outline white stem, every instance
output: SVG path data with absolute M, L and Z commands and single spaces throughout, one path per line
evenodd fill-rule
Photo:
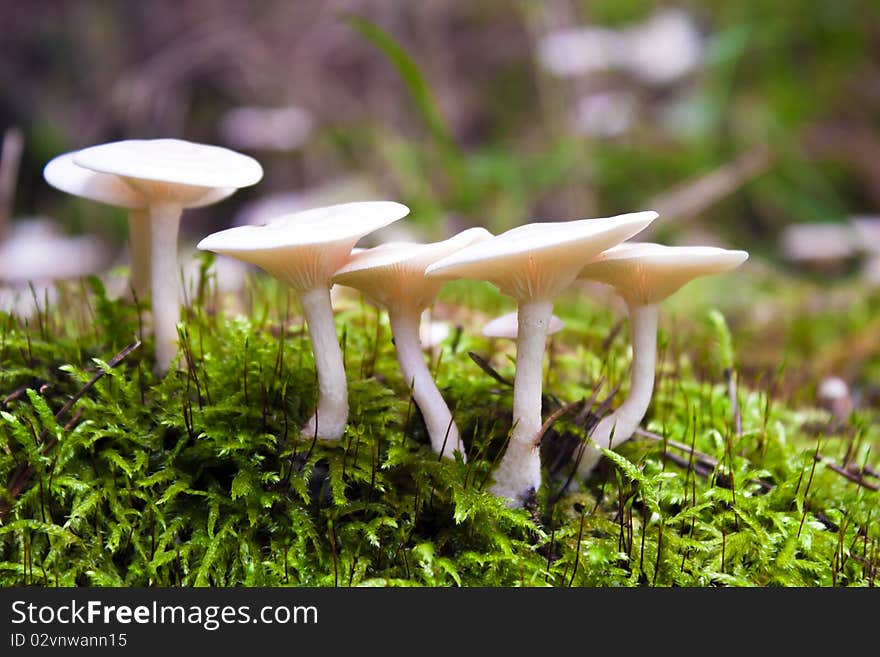
M 453 420 L 450 410 L 437 387 L 426 364 L 419 338 L 419 327 L 421 315 L 418 309 L 389 309 L 389 317 L 398 361 L 405 381 L 423 417 L 435 452 L 449 458 L 454 458 L 453 453 L 458 451 L 465 460 L 465 450 L 461 442 L 458 429 Z
M 316 410 L 302 431 L 304 437 L 331 440 L 339 439 L 344 434 L 348 416 L 348 388 L 341 349 L 337 338 L 329 287 L 317 287 L 300 294 L 300 300 L 307 323 L 312 346 L 317 373 L 319 390 Z
M 147 209 L 135 208 L 129 210 L 128 217 L 130 250 L 131 258 L 131 272 L 130 285 L 131 289 L 140 301 L 144 300 L 150 295 L 151 285 L 151 255 L 152 251 L 151 222 Z
M 547 333 L 552 312 L 552 299 L 520 304 L 518 311 L 518 329 L 513 408 L 514 427 L 506 450 L 494 475 L 493 494 L 511 499 L 515 503 L 521 503 L 541 486 L 541 473 L 540 453 L 535 441 L 542 422 L 542 365 Z
M 638 305 L 630 304 L 629 309 L 633 358 L 631 370 L 631 382 L 629 395 L 622 405 L 614 412 L 601 420 L 591 435 L 592 445 L 586 446 L 578 468 L 578 474 L 583 477 L 589 474 L 601 457 L 601 453 L 596 446 L 612 449 L 629 439 L 638 427 L 648 409 L 652 396 L 655 372 L 658 314 L 658 304 Z
M 177 325 L 180 319 L 179 274 L 177 252 L 177 240 L 182 209 L 179 205 L 168 203 L 156 203 L 149 208 L 150 220 L 152 263 L 151 272 L 152 308 L 157 372 L 163 373 L 168 370 L 176 354 L 178 343 Z

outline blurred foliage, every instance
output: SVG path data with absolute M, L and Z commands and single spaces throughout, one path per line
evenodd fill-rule
M 217 123 L 227 109 L 242 105 L 300 105 L 317 117 L 317 128 L 301 148 L 283 153 L 252 152 L 267 165 L 265 182 L 204 213 L 214 225 L 228 223 L 240 202 L 275 192 L 302 189 L 351 172 L 367 175 L 379 195 L 395 197 L 417 209 L 413 218 L 433 237 L 445 231 L 438 221 L 449 213 L 497 231 L 532 219 L 595 216 L 648 206 L 656 196 L 691 178 L 710 172 L 754 148 L 768 148 L 773 162 L 755 181 L 746 180 L 702 211 L 717 237 L 772 255 L 772 240 L 781 226 L 800 221 L 835 220 L 876 209 L 880 196 L 875 159 L 864 155 L 880 148 L 875 129 L 880 68 L 872 49 L 880 36 L 880 13 L 872 0 L 787 0 L 783 2 L 660 2 L 644 0 L 605 2 L 382 2 L 377 0 L 251 4 L 189 1 L 150 4 L 93 2 L 5 4 L 0 11 L 5 37 L 0 47 L 0 125 L 21 124 L 29 144 L 17 204 L 18 214 L 47 213 L 71 222 L 70 202 L 40 180 L 41 165 L 59 152 L 117 138 L 174 136 L 224 145 Z M 687 11 L 702 35 L 703 57 L 697 70 L 667 83 L 649 85 L 615 71 L 561 79 L 544 71 L 535 58 L 540 38 L 554 30 L 588 24 L 627 28 L 670 6 Z M 587 91 L 623 90 L 637 97 L 636 119 L 626 133 L 610 138 L 583 136 L 572 129 L 572 110 Z M 108 232 L 94 204 L 75 220 L 75 229 Z M 660 227 L 662 236 L 673 239 L 689 228 L 671 212 Z M 674 44 L 657 43 L 659 58 Z

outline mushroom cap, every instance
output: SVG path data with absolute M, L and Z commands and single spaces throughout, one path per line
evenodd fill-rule
M 828 223 L 801 223 L 787 225 L 780 234 L 779 247 L 784 258 L 792 262 L 811 264 L 833 263 L 845 261 L 858 255 L 859 245 L 864 242 L 865 235 L 860 233 L 851 225 L 827 222 Z
M 50 221 L 38 219 L 12 222 L 9 237 L 0 244 L 0 280 L 15 284 L 23 284 L 29 281 L 46 282 L 57 279 L 77 278 L 99 271 L 107 262 L 106 244 L 91 236 L 69 236 L 61 233 L 57 225 Z
M 850 396 L 849 387 L 845 380 L 837 376 L 826 376 L 820 383 L 817 389 L 817 396 L 820 401 L 833 401 Z
M 76 151 L 57 156 L 47 163 L 43 171 L 44 179 L 52 186 L 67 193 L 110 205 L 130 209 L 147 207 L 148 202 L 142 194 L 126 183 L 119 176 L 90 170 L 75 163 Z M 237 190 L 233 187 L 216 187 L 207 191 L 187 207 L 200 207 L 212 204 L 226 198 Z
M 656 212 L 648 211 L 603 218 L 526 224 L 462 249 L 430 265 L 426 271 L 427 275 L 446 279 L 457 278 L 471 278 L 490 281 L 504 293 L 522 301 L 552 298 L 573 282 L 583 265 L 600 252 L 632 236 L 647 226 L 658 216 Z
M 486 337 L 493 338 L 516 339 L 518 336 L 518 312 L 514 311 L 498 317 L 490 321 L 484 325 L 481 332 Z M 555 315 L 551 315 L 547 333 L 548 336 L 558 333 L 565 327 L 565 322 Z
M 444 281 L 436 278 L 426 278 L 425 269 L 434 262 L 469 245 L 492 238 L 491 233 L 484 228 L 478 227 L 465 230 L 444 241 L 425 244 L 405 242 L 391 242 L 356 253 L 333 277 L 333 282 L 359 289 L 378 303 L 386 307 L 395 304 L 413 305 L 418 308 L 424 308 L 432 303 Z
M 875 253 L 880 252 L 880 216 L 862 215 L 858 215 L 849 218 L 849 224 L 853 231 L 857 248 L 862 251 L 870 253 Z
M 402 218 L 409 213 L 409 208 L 402 204 L 390 201 L 364 201 L 326 206 L 280 216 L 261 226 L 248 225 L 231 228 L 208 235 L 198 243 L 197 249 L 213 251 L 257 265 L 301 292 L 321 285 L 330 285 L 331 276 L 350 259 L 354 245 L 365 235 Z
M 225 142 L 237 148 L 275 150 L 283 151 L 295 149 L 304 143 L 312 132 L 314 121 L 312 114 L 302 107 L 294 106 L 271 107 L 241 106 L 230 109 L 221 117 L 219 128 Z
M 635 304 L 647 304 L 658 303 L 675 292 L 694 278 L 723 272 L 736 268 L 748 258 L 747 251 L 700 246 L 668 246 L 651 243 L 624 243 L 604 251 L 581 270 L 580 277 L 599 281 L 612 286 L 627 302 Z
M 125 140 L 97 145 L 75 152 L 73 160 L 76 165 L 101 173 L 117 175 L 149 200 L 168 199 L 188 205 L 199 202 L 205 194 L 204 188 L 238 188 L 253 185 L 262 178 L 263 172 L 259 163 L 250 157 L 225 148 L 175 139 L 156 139 L 152 140 Z

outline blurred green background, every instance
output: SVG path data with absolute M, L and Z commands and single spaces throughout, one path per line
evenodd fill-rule
M 783 367 L 809 375 L 809 382 L 831 373 L 859 383 L 865 399 L 875 398 L 878 372 L 876 266 L 880 245 L 854 229 L 853 217 L 871 218 L 880 206 L 880 7 L 874 0 L 547 1 L 323 0 L 240 2 L 232 0 L 163 0 L 152 2 L 0 2 L 0 131 L 18 125 L 25 143 L 11 217 L 49 216 L 71 233 L 98 234 L 122 251 L 127 231 L 123 212 L 52 190 L 42 179 L 42 166 L 58 153 L 120 138 L 176 137 L 230 147 L 258 158 L 266 172 L 262 182 L 217 205 L 186 214 L 182 234 L 190 243 L 212 231 L 280 211 L 357 198 L 392 198 L 412 207 L 403 238 L 436 239 L 475 224 L 497 232 L 527 221 L 575 219 L 652 208 L 662 213 L 647 238 L 672 244 L 712 244 L 748 249 L 753 255 L 741 274 L 693 288 L 677 305 L 713 303 L 729 314 L 739 340 L 744 376 L 756 380 Z M 820 222 L 841 227 L 840 234 L 790 234 L 790 227 Z

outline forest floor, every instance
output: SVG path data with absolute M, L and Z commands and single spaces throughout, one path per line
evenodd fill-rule
M 96 277 L 65 285 L 57 302 L 25 321 L 0 312 L 0 585 L 73 586 L 328 586 L 379 585 L 459 586 L 874 586 L 880 563 L 880 426 L 877 421 L 880 392 L 880 294 L 857 282 L 797 279 L 752 262 L 740 272 L 695 282 L 662 305 L 655 394 L 641 432 L 605 458 L 587 481 L 569 480 L 572 450 L 585 440 L 601 400 L 616 407 L 628 392 L 630 352 L 627 322 L 610 296 L 586 286 L 568 292 L 554 307 L 567 326 L 550 340 L 545 361 L 544 418 L 555 417 L 541 442 L 546 472 L 534 507 L 512 510 L 488 492 L 491 473 L 510 430 L 514 344 L 480 336 L 482 322 L 515 308 L 489 285 L 461 282 L 447 285 L 431 315 L 451 327 L 449 336 L 426 355 L 467 445 L 467 462 L 437 459 L 396 365 L 387 318 L 352 291 L 336 296 L 337 325 L 349 380 L 351 410 L 348 429 L 340 442 L 311 441 L 298 435 L 316 400 L 313 358 L 295 296 L 256 272 L 241 293 L 219 296 L 205 277 L 183 318 L 179 366 L 163 377 L 153 375 L 149 314 L 140 303 L 112 300 Z M 851 395 L 831 410 L 817 399 L 817 385 L 828 374 L 849 382 Z

